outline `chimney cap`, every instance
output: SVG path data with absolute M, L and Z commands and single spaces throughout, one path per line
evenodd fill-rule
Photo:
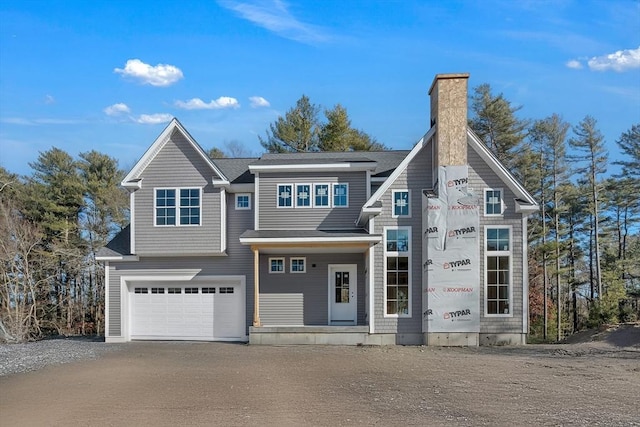
M 451 79 L 468 79 L 470 75 L 470 73 L 445 73 L 443 74 L 436 74 L 432 83 L 429 90 L 428 94 L 431 95 L 432 92 L 435 85 L 438 80 Z

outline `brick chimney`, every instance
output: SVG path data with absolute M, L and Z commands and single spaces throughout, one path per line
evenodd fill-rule
M 437 176 L 438 166 L 454 166 L 467 164 L 467 86 L 469 73 L 454 73 L 450 74 L 440 74 L 436 75 L 429 91 L 431 114 L 431 126 L 437 125 L 433 156 L 434 166 L 434 172 Z

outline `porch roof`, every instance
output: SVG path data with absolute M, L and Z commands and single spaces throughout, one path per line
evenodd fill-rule
M 339 230 L 292 230 L 249 230 L 240 235 L 240 244 L 249 245 L 266 253 L 282 253 L 292 250 L 300 252 L 363 252 L 383 239 L 381 234 L 369 234 L 365 229 Z

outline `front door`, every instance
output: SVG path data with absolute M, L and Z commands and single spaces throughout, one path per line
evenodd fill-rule
M 356 325 L 357 321 L 357 266 L 351 264 L 347 265 L 329 265 L 329 316 L 330 324 L 335 325 Z

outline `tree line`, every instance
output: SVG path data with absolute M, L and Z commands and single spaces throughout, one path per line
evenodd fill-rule
M 607 322 L 637 320 L 640 294 L 640 124 L 634 125 L 615 142 L 624 159 L 613 163 L 621 169 L 621 174 L 608 174 L 607 149 L 595 119 L 588 116 L 572 127 L 557 114 L 536 121 L 517 118 L 518 110 L 502 94 L 494 95 L 489 84 L 475 87 L 471 97 L 469 125 L 493 152 L 539 201 L 541 209 L 529 222 L 530 332 L 535 339 L 559 339 L 582 328 Z M 117 160 L 96 151 L 81 153 L 77 159 L 55 147 L 42 153 L 31 165 L 31 176 L 18 176 L 0 166 L 0 339 L 27 340 L 53 334 L 104 334 L 104 266 L 95 260 L 96 252 L 128 223 L 128 195 L 118 186 L 125 173 L 119 169 Z M 363 131 L 353 127 L 345 108 L 339 104 L 330 109 L 323 109 L 303 95 L 293 107 L 271 124 L 259 141 L 266 152 L 349 151 L 388 149 Z M 232 156 L 248 152 L 233 140 L 226 144 L 227 151 L 215 146 L 208 151 L 212 158 Z

